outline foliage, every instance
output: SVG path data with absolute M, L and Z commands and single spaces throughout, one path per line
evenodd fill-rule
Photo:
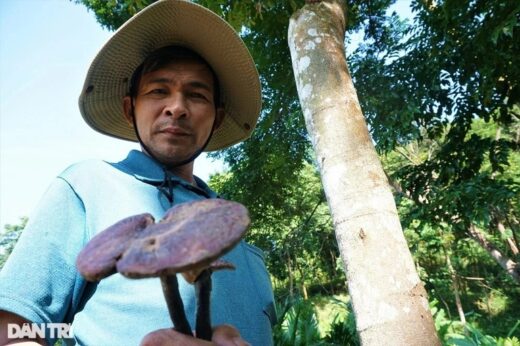
M 520 340 L 516 337 L 501 337 L 497 338 L 490 335 L 486 335 L 476 328 L 470 325 L 466 326 L 466 334 L 450 334 L 448 339 L 446 341 L 446 345 L 465 346 L 520 346 Z
M 491 254 L 471 237 L 467 232 L 468 223 L 476 224 L 496 250 L 504 256 L 518 261 L 518 255 L 514 253 L 511 243 L 516 243 L 514 222 L 518 217 L 519 204 L 518 181 L 520 166 L 513 164 L 520 159 L 519 152 L 510 152 L 507 159 L 511 166 L 502 172 L 493 171 L 489 157 L 484 158 L 478 174 L 470 178 L 449 184 L 438 184 L 423 194 L 425 199 L 415 198 L 409 191 L 408 180 L 402 177 L 402 172 L 411 170 L 434 157 L 445 139 L 445 135 L 433 140 L 414 141 L 385 155 L 383 161 L 397 193 L 397 201 L 407 240 L 416 262 L 421 276 L 431 297 L 443 302 L 450 317 L 456 312 L 453 284 L 454 279 L 447 265 L 447 257 L 451 259 L 460 291 L 462 305 L 467 320 L 485 330 L 505 334 L 518 317 L 515 311 L 520 310 L 519 287 L 491 256 Z M 495 122 L 487 123 L 482 120 L 474 120 L 467 138 L 477 135 L 484 139 L 495 138 L 499 126 Z M 504 223 L 502 232 L 498 231 L 498 225 Z
M 274 331 L 275 345 L 332 345 L 355 346 L 360 345 L 355 326 L 354 316 L 348 302 L 334 297 L 316 297 L 309 300 L 299 298 L 287 300 L 278 305 L 278 321 Z M 450 319 L 444 309 L 438 307 L 439 302 L 434 300 L 430 305 L 434 319 L 436 329 L 443 344 L 449 346 L 515 346 L 520 345 L 518 337 L 513 336 L 520 326 L 520 319 L 511 328 L 501 336 L 485 334 L 476 324 L 469 324 L 463 325 L 460 321 Z M 325 309 L 336 312 L 326 328 L 319 328 L 323 321 L 317 321 L 318 313 L 320 304 Z M 339 307 L 339 310 L 331 310 L 331 307 Z
M 123 24 L 127 20 L 148 5 L 158 0 L 71 0 L 78 4 L 82 4 L 90 10 L 92 10 L 101 26 L 109 30 L 115 30 Z
M 414 23 L 410 24 L 399 20 L 394 14 L 385 19 L 379 28 L 381 34 L 372 39 L 366 35 L 363 42 L 350 58 L 354 76 L 364 111 L 372 126 L 372 133 L 379 149 L 385 151 L 415 139 L 434 138 L 444 131 L 447 124 L 451 124 L 447 149 L 450 153 L 459 150 L 473 119 L 478 116 L 488 122 L 491 118 L 503 125 L 510 125 L 519 114 L 512 108 L 519 103 L 520 96 L 518 83 L 520 74 L 518 66 L 519 43 L 513 36 L 518 34 L 518 15 L 520 8 L 515 1 L 466 1 L 412 1 L 411 6 L 415 13 Z
M 520 325 L 520 320 L 517 321 L 507 333 L 505 337 L 498 337 L 486 334 L 475 325 L 471 324 L 463 325 L 460 321 L 452 320 L 448 317 L 443 309 L 438 307 L 438 301 L 434 300 L 430 305 L 434 317 L 436 329 L 437 329 L 439 336 L 445 345 L 454 346 L 507 346 L 515 346 L 520 345 L 518 337 L 512 336 Z
M 289 305 L 287 302 L 283 310 L 280 320 L 282 321 L 274 331 L 274 337 L 277 345 L 286 346 L 298 345 L 298 346 L 314 344 L 318 344 L 318 340 L 320 339 L 317 320 L 314 308 L 312 304 L 308 304 L 302 300 L 298 300 Z
M 266 251 L 267 266 L 273 278 L 274 283 L 280 294 L 293 294 L 297 286 L 306 291 L 333 293 L 339 283 L 343 286 L 344 278 L 343 273 L 338 267 L 339 252 L 333 235 L 331 221 L 317 172 L 311 165 L 307 164 L 297 174 L 293 184 L 273 190 L 267 188 L 255 195 L 245 186 L 237 186 L 232 173 L 226 173 L 212 176 L 209 182 L 210 186 L 229 199 L 243 201 L 249 209 L 252 221 L 251 229 L 248 234 L 248 239 Z
M 354 313 L 348 313 L 347 318 L 343 318 L 340 314 L 336 315 L 331 325 L 331 329 L 328 335 L 324 339 L 328 344 L 333 345 L 340 345 L 359 346 L 360 344 L 359 338 L 356 331 L 355 326 Z
M 440 266 L 445 264 L 441 250 L 454 255 L 456 269 L 465 271 L 470 277 L 483 266 L 492 265 L 486 255 L 471 243 L 474 239 L 469 231 L 473 227 L 479 228 L 496 251 L 518 263 L 518 254 L 511 245 L 518 245 L 520 180 L 518 160 L 520 99 L 518 82 L 520 78 L 518 41 L 520 8 L 516 2 L 453 1 L 412 1 L 415 17 L 413 24 L 400 21 L 390 16 L 383 27 L 387 34 L 374 41 L 365 38 L 350 60 L 357 88 L 378 149 L 384 154 L 385 167 L 395 189 L 401 217 L 417 261 L 431 279 L 429 289 L 442 286 L 449 292 L 451 276 Z M 501 289 L 510 286 L 504 274 L 492 269 L 495 277 L 484 275 Z
M 328 301 L 328 305 L 331 306 L 339 307 L 339 311 L 334 316 L 330 324 L 330 327 L 324 338 L 327 343 L 331 345 L 339 345 L 360 346 L 360 341 L 357 332 L 355 318 L 349 301 L 344 301 L 335 297 L 334 297 Z
M 459 241 L 475 238 L 469 231 L 472 227 L 478 228 L 498 251 L 514 260 L 517 253 L 506 245 L 506 241 L 518 244 L 520 183 L 518 165 L 518 152 L 520 128 L 520 96 L 519 41 L 513 37 L 519 35 L 520 6 L 516 2 L 506 1 L 436 1 L 411 1 L 415 16 L 413 25 L 390 16 L 386 21 L 386 34 L 373 41 L 366 38 L 350 59 L 353 73 L 364 110 L 370 122 L 373 135 L 379 150 L 387 156 L 385 166 L 398 194 L 397 198 L 404 226 L 416 229 L 423 227 L 435 228 Z
M 4 229 L 1 234 L 0 243 L 0 271 L 4 265 L 7 259 L 13 250 L 16 243 L 27 223 L 28 219 L 27 217 L 20 217 L 20 223 L 14 225 L 8 224 L 4 225 Z
M 300 298 L 290 299 L 286 299 L 283 304 L 278 304 L 278 322 L 274 330 L 274 340 L 276 345 L 285 345 L 289 346 L 300 345 L 335 345 L 356 346 L 360 345 L 355 326 L 354 316 L 348 303 L 335 297 L 322 297 L 318 296 L 310 300 L 304 300 Z M 318 319 L 320 309 L 325 310 L 330 320 L 325 322 L 325 318 Z

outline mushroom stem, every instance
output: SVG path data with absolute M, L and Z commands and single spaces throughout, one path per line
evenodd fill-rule
M 212 337 L 212 332 L 210 310 L 210 298 L 212 287 L 211 277 L 212 269 L 205 269 L 199 276 L 195 282 L 195 287 L 197 299 L 196 328 L 196 336 L 201 339 L 210 341 Z
M 170 316 L 174 325 L 175 330 L 184 334 L 192 336 L 191 328 L 186 316 L 182 299 L 180 295 L 176 273 L 171 275 L 161 275 L 160 278 L 163 291 L 167 305 Z

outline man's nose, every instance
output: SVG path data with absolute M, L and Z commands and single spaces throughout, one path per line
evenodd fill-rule
M 181 93 L 172 94 L 168 99 L 167 97 L 164 111 L 167 116 L 171 116 L 175 118 L 179 118 L 187 116 L 188 111 L 186 105 L 186 101 L 184 97 Z

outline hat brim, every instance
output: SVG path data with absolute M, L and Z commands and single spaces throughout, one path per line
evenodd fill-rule
M 150 53 L 159 48 L 171 45 L 179 45 L 191 49 L 199 54 L 210 64 L 218 79 L 225 115 L 223 122 L 215 131 L 205 150 L 212 151 L 225 148 L 242 141 L 250 136 L 257 122 L 261 107 L 261 91 L 258 73 L 251 55 L 242 40 L 231 26 L 216 14 L 202 6 L 184 0 L 162 0 L 149 6 L 137 14 L 120 27 L 101 49 L 90 66 L 79 100 L 80 111 L 85 121 L 96 131 L 118 138 L 137 141 L 133 128 L 129 125 L 124 116 L 123 101 L 129 90 L 129 82 L 134 71 Z

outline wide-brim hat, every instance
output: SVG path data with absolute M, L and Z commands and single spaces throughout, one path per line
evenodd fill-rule
M 219 82 L 221 101 L 224 105 L 225 115 L 222 123 L 215 131 L 205 150 L 210 151 L 222 149 L 242 141 L 250 136 L 257 122 L 261 107 L 261 91 L 259 77 L 253 59 L 244 43 L 232 27 L 220 17 L 206 8 L 188 1 L 178 0 L 163 0 L 152 4 L 137 14 L 120 27 L 101 49 L 91 64 L 79 100 L 79 108 L 84 119 L 95 130 L 114 137 L 133 141 L 137 141 L 134 129 L 129 125 L 124 116 L 123 99 L 129 92 L 129 84 L 134 71 L 150 53 L 159 48 L 171 45 L 183 46 L 196 52 L 207 61 L 214 71 Z

